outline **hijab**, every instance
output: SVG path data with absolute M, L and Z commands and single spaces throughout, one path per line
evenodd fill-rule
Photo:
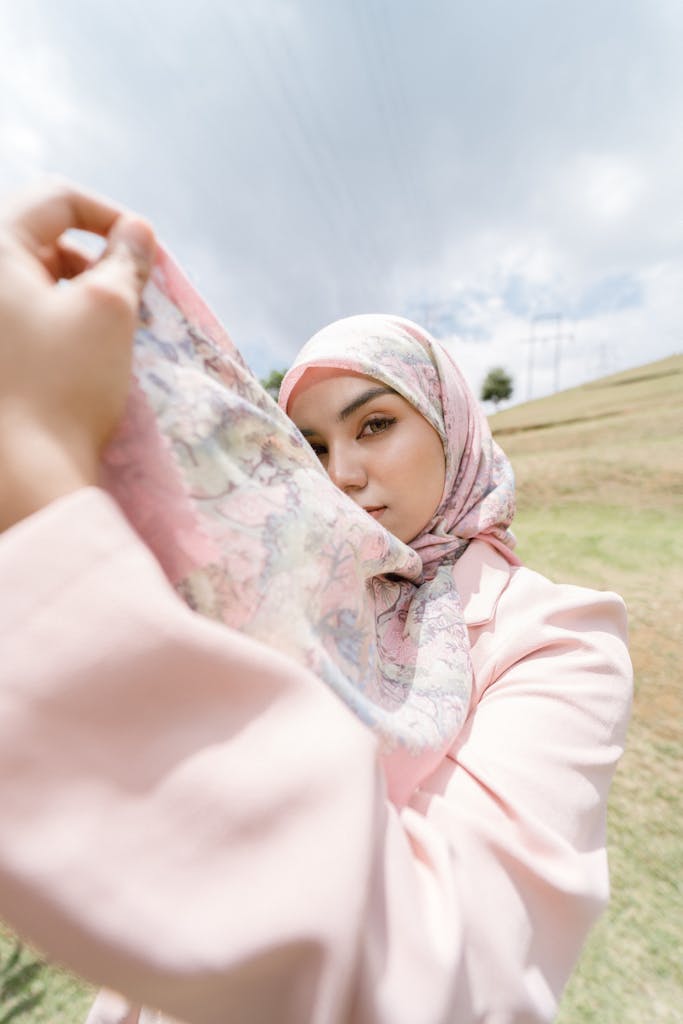
M 379 580 L 375 581 L 378 638 L 393 649 L 394 661 L 401 657 L 403 638 L 408 635 L 417 651 L 413 684 L 420 686 L 420 652 L 433 659 L 429 671 L 436 703 L 431 711 L 435 722 L 431 752 L 444 749 L 456 738 L 467 710 L 472 684 L 469 638 L 452 567 L 474 538 L 488 542 L 512 565 L 520 564 L 513 551 L 515 541 L 509 527 L 515 512 L 514 477 L 510 462 L 493 439 L 486 418 L 450 353 L 423 329 L 407 319 L 390 315 L 362 315 L 341 319 L 322 329 L 304 345 L 282 382 L 278 403 L 284 411 L 309 369 L 330 368 L 362 374 L 392 388 L 420 412 L 439 435 L 443 443 L 446 468 L 443 496 L 431 520 L 409 545 L 421 558 L 420 574 L 403 582 L 389 600 Z M 404 793 L 434 764 L 427 748 L 410 764 L 403 750 L 388 750 L 384 758 L 388 774 L 397 778 Z M 401 707 L 396 718 L 403 716 L 411 702 L 409 698 Z
M 293 365 L 284 378 L 278 404 L 286 411 L 293 393 L 308 369 L 325 367 L 363 374 L 392 388 L 418 410 L 442 438 L 446 463 L 446 476 L 443 497 L 430 522 L 410 544 L 422 559 L 422 580 L 434 575 L 442 563 L 453 564 L 474 538 L 485 539 L 515 565 L 514 538 L 509 529 L 515 511 L 514 478 L 511 465 L 491 435 L 488 423 L 464 378 L 448 351 L 415 323 L 393 315 L 361 315 L 338 320 L 314 335 L 298 354 Z
M 192 609 L 250 637 L 265 648 L 272 647 L 309 669 L 377 735 L 391 799 L 400 805 L 436 765 L 460 730 L 469 706 L 472 679 L 467 636 L 450 566 L 468 537 L 481 534 L 506 546 L 501 518 L 482 513 L 491 490 L 477 472 L 461 474 L 454 456 L 451 460 L 450 490 L 460 478 L 469 495 L 454 523 L 446 502 L 420 543 L 406 547 L 332 484 L 304 438 L 256 380 L 222 326 L 168 255 L 162 250 L 145 291 L 134 349 L 133 373 L 126 415 L 102 459 L 102 481 L 156 557 L 172 585 Z M 401 376 L 423 413 L 438 417 L 437 378 L 429 375 L 424 346 L 417 342 Z M 470 464 L 481 446 L 480 435 L 466 438 L 461 456 Z M 443 407 L 440 430 L 446 438 L 452 413 Z M 456 533 L 462 523 L 470 523 L 462 537 Z

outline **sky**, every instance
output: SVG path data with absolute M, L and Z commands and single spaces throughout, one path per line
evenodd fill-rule
M 446 343 L 477 393 L 488 369 L 500 364 L 514 376 L 516 402 L 680 352 L 683 329 L 683 6 L 680 0 L 379 0 L 151 0 L 0 0 L 0 191 L 5 192 L 49 173 L 63 175 L 143 213 L 210 304 L 258 376 L 287 366 L 309 335 L 336 318 L 363 312 L 393 312 L 415 319 Z

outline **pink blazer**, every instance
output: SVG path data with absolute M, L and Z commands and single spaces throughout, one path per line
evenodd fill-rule
M 93 488 L 67 497 L 8 531 L 0 541 L 0 808 L 0 917 L 46 953 L 90 979 L 191 1024 L 335 1024 L 458 1024 L 550 1021 L 584 938 L 608 897 L 604 815 L 609 782 L 623 743 L 632 686 L 623 603 L 617 596 L 549 582 L 527 568 L 512 568 L 486 544 L 474 541 L 455 569 L 470 632 L 477 688 L 467 725 L 443 764 L 399 814 L 386 800 L 372 736 L 318 679 L 274 651 L 188 611 L 107 495 Z M 121 1020 L 125 1002 L 103 996 L 93 1020 Z

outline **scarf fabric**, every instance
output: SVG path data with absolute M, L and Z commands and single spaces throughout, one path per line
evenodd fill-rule
M 438 433 L 444 446 L 446 469 L 443 497 L 432 519 L 409 545 L 421 558 L 420 575 L 403 583 L 388 599 L 375 579 L 377 630 L 385 647 L 392 647 L 393 661 L 400 660 L 405 639 L 423 655 L 415 661 L 427 667 L 434 695 L 432 749 L 438 751 L 439 737 L 445 747 L 456 738 L 467 710 L 473 682 L 468 633 L 452 568 L 472 539 L 479 538 L 493 545 L 511 564 L 520 564 L 512 549 L 515 542 L 509 527 L 515 512 L 514 477 L 510 463 L 492 437 L 486 419 L 465 380 L 449 353 L 419 326 L 403 318 L 386 315 L 360 315 L 336 321 L 313 336 L 302 348 L 283 380 L 278 402 L 286 412 L 294 390 L 310 368 L 331 368 L 360 373 L 393 389 L 415 407 Z M 412 764 L 395 752 L 387 758 L 387 767 L 407 789 L 418 782 L 432 761 L 424 754 Z M 409 698 L 397 711 L 397 720 L 408 715 L 411 703 Z M 424 680 L 416 670 L 413 685 L 424 686 Z M 423 608 L 419 622 L 410 609 Z M 444 658 L 443 635 L 448 635 L 448 650 Z
M 308 444 L 248 370 L 229 337 L 170 258 L 161 251 L 143 298 L 141 325 L 135 338 L 133 376 L 126 415 L 102 459 L 102 481 L 159 561 L 171 583 L 193 609 L 281 651 L 316 673 L 378 737 L 391 798 L 400 805 L 439 761 L 463 724 L 470 701 L 471 675 L 466 630 L 452 612 L 458 604 L 451 573 L 442 570 L 458 546 L 447 532 L 446 519 L 435 526 L 422 550 L 402 544 L 331 484 Z
M 313 336 L 300 352 L 283 381 L 278 403 L 286 411 L 294 389 L 310 368 L 337 368 L 363 374 L 392 388 L 415 407 L 441 437 L 446 459 L 446 475 L 443 498 L 430 523 L 410 544 L 422 559 L 422 580 L 432 577 L 443 563 L 453 564 L 474 537 L 487 540 L 515 565 L 518 561 L 512 553 L 515 541 L 509 529 L 515 510 L 514 479 L 511 465 L 491 435 L 487 421 L 461 373 L 448 351 L 417 325 L 403 318 L 386 315 L 359 315 L 336 321 Z

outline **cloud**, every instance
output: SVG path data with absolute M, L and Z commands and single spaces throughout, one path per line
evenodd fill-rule
M 559 313 L 573 341 L 563 346 L 562 384 L 679 348 L 683 301 L 678 269 L 683 231 L 679 214 L 683 153 L 683 73 L 677 43 L 683 31 L 683 8 L 674 3 L 539 4 L 530 0 L 483 0 L 477 5 L 415 4 L 411 0 L 323 6 L 307 0 L 260 0 L 240 5 L 200 0 L 191 6 L 158 0 L 93 4 L 26 0 L 0 7 L 0 139 L 5 157 L 0 182 L 6 185 L 48 169 L 60 171 L 146 213 L 260 374 L 287 363 L 302 342 L 325 322 L 360 311 L 393 310 L 422 319 L 457 346 L 475 388 L 491 364 L 507 363 L 521 386 L 528 373 L 530 323 L 540 314 Z M 553 347 L 537 345 L 534 393 L 553 387 Z
M 23 45 L 23 38 L 11 21 L 4 20 L 2 27 L 2 50 L 0 62 L 0 90 L 3 100 L 0 110 L 0 147 L 3 154 L 0 182 L 6 187 L 48 169 L 51 149 L 61 135 L 77 131 L 80 119 L 78 105 L 70 94 L 69 76 L 64 58 L 46 43 L 38 41 L 27 51 Z

